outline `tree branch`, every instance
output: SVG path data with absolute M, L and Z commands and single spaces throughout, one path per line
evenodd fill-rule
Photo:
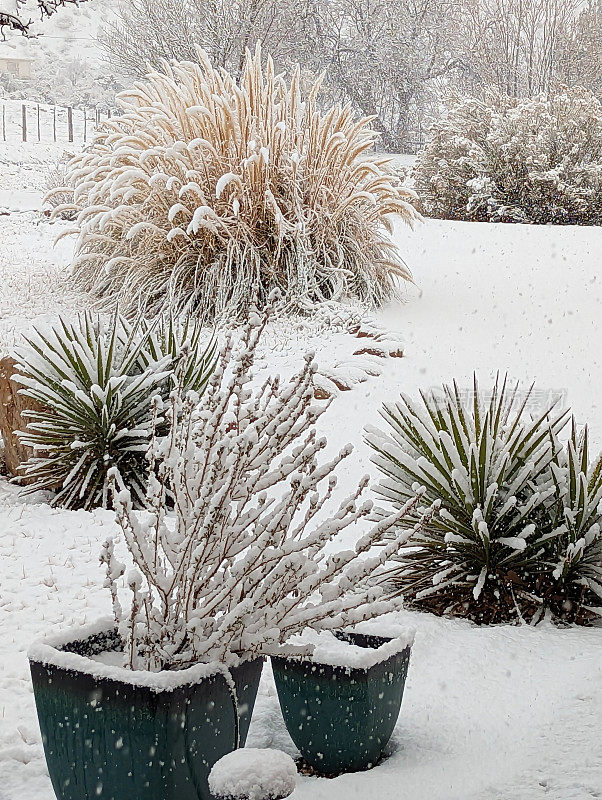
M 0 8 L 0 36 L 2 40 L 6 40 L 6 29 L 16 31 L 29 38 L 35 38 L 35 34 L 31 34 L 31 27 L 34 21 L 23 17 L 21 13 L 22 8 L 26 4 L 26 0 L 16 0 L 14 9 L 10 11 Z M 53 15 L 58 9 L 67 5 L 78 5 L 86 0 L 36 0 L 40 15 L 41 21 Z

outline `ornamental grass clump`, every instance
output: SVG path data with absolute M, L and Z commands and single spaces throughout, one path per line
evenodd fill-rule
M 146 456 L 151 434 L 163 425 L 162 405 L 175 387 L 202 393 L 215 362 L 215 342 L 206 342 L 199 324 L 188 320 L 179 321 L 167 313 L 153 324 L 140 317 L 131 324 L 116 312 L 108 322 L 85 312 L 72 322 L 61 319 L 46 330 L 37 330 L 16 353 L 19 361 L 15 378 L 23 387 L 20 392 L 38 403 L 42 410 L 27 411 L 28 427 L 18 435 L 22 444 L 34 450 L 22 471 L 31 491 L 46 489 L 57 490 L 51 504 L 68 508 L 106 507 L 109 502 L 109 472 L 121 486 L 128 485 L 135 503 L 142 501 L 148 464 Z
M 276 74 L 270 57 L 264 71 L 259 47 L 253 57 L 249 52 L 240 79 L 213 68 L 205 52 L 198 50 L 199 62 L 166 63 L 117 99 L 124 113 L 103 125 L 88 148 L 69 163 L 68 180 L 74 200 L 55 209 L 55 214 L 75 213 L 77 236 L 73 272 L 75 283 L 109 307 L 118 300 L 126 313 L 136 309 L 142 296 L 150 310 L 161 307 L 166 299 L 195 307 L 204 318 L 246 311 L 251 300 L 263 304 L 273 288 L 279 288 L 289 309 L 305 309 L 321 301 L 350 297 L 374 306 L 394 295 L 398 278 L 411 278 L 389 236 L 395 215 L 410 223 L 416 217 L 409 192 L 398 185 L 385 160 L 371 153 L 376 139 L 368 118 L 356 119 L 349 105 L 320 112 L 317 105 L 319 81 L 303 101 L 298 68 L 288 83 Z
M 117 559 L 114 539 L 107 540 L 102 557 L 129 668 L 150 670 L 174 669 L 209 660 L 233 665 L 239 656 L 286 654 L 310 655 L 313 647 L 287 644 L 289 639 L 309 627 L 318 630 L 342 628 L 398 608 L 399 600 L 389 598 L 379 581 L 389 559 L 396 554 L 406 538 L 416 532 L 433 511 L 428 508 L 413 516 L 407 532 L 390 538 L 386 545 L 374 548 L 400 525 L 418 502 L 420 492 L 415 492 L 401 508 L 377 523 L 363 528 L 354 546 L 338 552 L 333 540 L 372 513 L 372 502 L 363 498 L 368 482 L 367 476 L 335 503 L 336 471 L 352 450 L 349 445 L 331 458 L 321 458 L 327 442 L 318 436 L 314 424 L 326 407 L 315 405 L 313 379 L 316 367 L 312 355 L 307 356 L 299 373 L 286 383 L 271 375 L 261 382 L 253 374 L 254 357 L 266 321 L 253 312 L 239 339 L 229 334 L 200 404 L 197 398 L 174 393 L 171 400 L 171 427 L 167 437 L 154 439 L 144 513 L 133 511 L 131 491 L 115 489 L 115 509 L 135 568 L 126 574 L 132 601 L 124 608 L 118 591 L 125 566 Z

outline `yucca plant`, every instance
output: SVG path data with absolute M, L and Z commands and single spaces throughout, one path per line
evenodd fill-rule
M 457 385 L 443 387 L 442 397 L 422 392 L 422 407 L 404 395 L 398 403 L 384 405 L 383 415 L 388 424 L 388 434 L 373 428 L 367 429 L 367 441 L 374 451 L 374 462 L 385 477 L 378 485 L 378 492 L 387 504 L 401 508 L 420 486 L 425 486 L 424 507 L 438 501 L 441 511 L 403 548 L 389 577 L 410 603 L 441 613 L 450 612 L 484 622 L 530 617 L 540 613 L 543 600 L 536 594 L 549 572 L 549 560 L 562 531 L 554 522 L 561 483 L 560 470 L 552 471 L 562 449 L 558 436 L 566 422 L 568 412 L 556 411 L 553 405 L 532 418 L 527 412 L 531 389 L 520 399 L 518 383 L 510 389 L 506 378 L 496 381 L 489 401 L 480 393 L 475 376 L 473 395 L 467 404 Z
M 264 303 L 272 289 L 279 288 L 288 307 L 305 309 L 325 299 L 355 298 L 370 305 L 379 304 L 395 292 L 398 278 L 411 278 L 389 236 L 394 215 L 410 223 L 417 216 L 411 204 L 412 196 L 388 170 L 388 160 L 372 153 L 376 137 L 368 118 L 356 119 L 350 105 L 321 112 L 317 107 L 318 82 L 303 102 L 298 68 L 289 82 L 275 75 L 270 57 L 264 71 L 259 47 L 253 57 L 249 52 L 240 79 L 213 68 L 205 52 L 199 51 L 199 63 L 169 63 L 117 99 L 124 113 L 104 124 L 89 147 L 70 162 L 67 178 L 74 201 L 59 206 L 54 212 L 76 214 L 74 278 L 78 286 L 97 295 L 109 307 L 118 300 L 128 313 L 145 296 L 149 310 L 160 308 L 168 294 L 174 303 L 190 303 L 205 317 L 245 311 L 251 302 Z
M 184 316 L 179 318 L 168 312 L 160 315 L 154 323 L 142 316 L 137 318 L 133 325 L 128 323 L 125 318 L 121 316 L 121 325 L 127 330 L 130 341 L 140 337 L 144 346 L 139 348 L 137 358 L 139 370 L 154 369 L 166 356 L 171 359 L 170 376 L 168 383 L 164 384 L 162 398 L 168 389 L 177 388 L 183 393 L 193 392 L 199 395 L 203 393 L 217 357 L 217 344 L 214 337 L 210 337 L 207 343 L 207 331 L 203 327 L 198 317 Z M 136 336 L 138 325 L 141 333 Z
M 560 526 L 561 534 L 557 540 L 557 560 L 552 563 L 555 593 L 558 614 L 580 621 L 592 614 L 602 614 L 602 454 L 590 463 L 589 454 L 588 430 L 586 426 L 580 434 L 573 418 L 570 437 L 564 450 L 559 456 L 555 469 L 559 487 L 556 523 Z
M 82 313 L 73 323 L 61 319 L 47 330 L 37 330 L 18 351 L 18 381 L 23 387 L 20 392 L 40 403 L 44 410 L 29 411 L 27 429 L 20 434 L 21 443 L 33 449 L 33 454 L 22 471 L 28 482 L 28 490 L 56 489 L 52 504 L 70 508 L 106 507 L 109 501 L 109 473 L 113 470 L 120 484 L 130 490 L 136 503 L 143 498 L 148 465 L 146 455 L 153 430 L 162 428 L 162 405 L 174 388 L 202 393 L 215 363 L 215 341 L 203 342 L 199 322 L 178 322 L 168 314 L 153 325 L 139 317 L 133 324 L 116 312 L 107 323 L 89 313 Z

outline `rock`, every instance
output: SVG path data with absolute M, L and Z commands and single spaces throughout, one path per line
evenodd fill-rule
M 5 357 L 0 360 L 0 430 L 4 443 L 4 457 L 8 475 L 16 476 L 20 474 L 19 469 L 22 464 L 27 461 L 32 453 L 32 449 L 22 445 L 15 431 L 24 431 L 27 424 L 27 418 L 23 413 L 30 410 L 42 410 L 42 406 L 35 401 L 18 393 L 20 386 L 11 379 L 17 373 L 15 360 L 10 357 Z

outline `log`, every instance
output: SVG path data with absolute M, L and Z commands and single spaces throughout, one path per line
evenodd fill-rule
M 32 410 L 40 411 L 43 407 L 39 403 L 19 393 L 20 385 L 11 379 L 17 373 L 15 360 L 10 357 L 5 357 L 0 360 L 0 432 L 4 441 L 4 455 L 8 474 L 14 476 L 20 475 L 20 468 L 29 458 L 32 453 L 32 449 L 21 444 L 17 435 L 16 431 L 24 431 L 27 425 L 27 418 L 23 413 Z

